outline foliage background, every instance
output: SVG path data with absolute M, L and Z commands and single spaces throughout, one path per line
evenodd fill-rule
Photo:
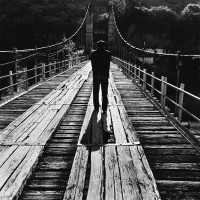
M 199 40 L 200 12 L 198 0 L 122 0 L 109 0 L 113 2 L 117 11 L 117 20 L 120 30 L 125 38 L 134 45 L 141 47 L 145 40 L 147 48 L 161 48 L 171 52 L 178 50 L 189 53 L 200 53 Z M 65 34 L 66 38 L 71 35 L 79 26 L 85 14 L 87 4 L 90 2 L 94 4 L 98 0 L 13 0 L 0 0 L 0 49 L 2 50 L 11 49 L 16 46 L 19 49 L 28 48 L 32 48 L 35 46 L 41 46 L 54 43 L 61 40 Z
M 143 46 L 145 40 L 146 48 L 159 48 L 163 49 L 167 52 L 175 52 L 180 49 L 184 53 L 193 54 L 200 53 L 200 35 L 200 4 L 194 0 L 186 1 L 154 0 L 142 0 L 138 1 L 134 0 L 127 0 L 123 6 L 116 6 L 117 19 L 118 24 L 120 30 L 125 38 L 134 45 L 141 47 Z M 115 2 L 116 5 L 119 3 Z

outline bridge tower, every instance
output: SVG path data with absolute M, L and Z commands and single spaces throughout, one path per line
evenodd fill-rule
M 93 11 L 93 7 L 90 5 L 88 14 L 86 18 L 86 52 L 90 52 L 90 51 L 93 47 L 93 14 L 94 16 Z
M 108 46 L 107 46 L 110 51 L 113 52 L 115 51 L 115 29 L 114 18 L 111 5 L 108 5 L 108 1 L 106 0 L 93 0 L 91 5 L 89 11 L 88 15 L 86 19 L 86 49 L 89 50 L 94 49 L 96 48 L 96 44 L 98 40 L 104 40 L 106 41 Z
M 114 53 L 116 49 L 115 48 L 115 37 L 116 29 L 114 19 L 114 15 L 112 11 L 112 7 L 113 6 L 109 5 L 109 14 L 108 29 L 108 49 L 113 53 Z

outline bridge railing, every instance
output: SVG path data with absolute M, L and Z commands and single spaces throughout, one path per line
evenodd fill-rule
M 0 77 L 0 81 L 7 83 L 5 84 L 7 85 L 2 88 L 0 88 L 0 93 L 1 93 L 5 92 L 7 97 L 11 96 L 13 97 L 17 94 L 24 91 L 28 90 L 31 86 L 35 85 L 43 81 L 43 82 L 49 79 L 58 74 L 63 72 L 68 69 L 72 68 L 79 63 L 84 61 L 87 60 L 87 56 L 79 56 L 77 57 L 65 59 L 61 61 L 55 61 L 51 63 L 47 64 L 43 63 L 36 65 L 32 68 L 27 70 L 27 66 L 22 70 L 15 73 L 9 70 L 9 74 Z M 30 80 L 35 80 L 30 82 Z
M 192 112 L 187 108 L 185 106 L 185 102 L 189 101 L 191 104 L 195 104 L 200 107 L 200 98 L 184 90 L 184 84 L 180 84 L 180 88 L 173 85 L 167 82 L 167 77 L 162 76 L 161 79 L 157 77 L 154 76 L 154 72 L 150 73 L 152 74 L 147 73 L 146 69 L 141 70 L 141 67 L 137 67 L 137 65 L 134 65 L 119 58 L 115 57 L 113 57 L 113 62 L 117 64 L 121 69 L 125 75 L 129 77 L 142 89 L 144 93 L 148 94 L 150 97 L 155 99 L 156 96 L 159 101 L 160 107 L 163 109 L 168 110 L 168 106 L 170 108 L 174 107 L 174 109 L 175 115 L 179 122 L 182 122 L 183 118 L 183 114 L 185 114 L 185 118 L 188 119 L 196 120 L 196 121 L 200 122 L 200 118 L 199 118 L 198 114 Z M 169 91 L 171 92 L 166 92 Z

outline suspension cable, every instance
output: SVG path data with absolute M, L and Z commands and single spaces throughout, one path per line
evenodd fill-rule
M 65 44 L 65 43 L 73 38 L 79 31 L 82 27 L 86 20 L 86 16 L 87 17 L 90 5 L 90 3 L 87 8 L 86 13 L 83 20 L 81 24 L 74 34 L 68 38 L 64 41 L 62 41 L 59 43 L 58 43 L 48 46 L 40 47 L 36 49 L 38 50 L 42 50 L 54 47 L 58 47 L 57 46 Z M 35 51 L 35 49 L 25 49 L 21 50 L 10 50 L 0 51 L 0 53 L 17 53 L 15 52 L 20 53 L 26 53 Z
M 28 49 L 18 50 L 17 49 L 5 51 L 0 51 L 0 53 L 13 53 L 17 54 L 18 53 L 22 53 L 37 52 L 35 53 L 30 55 L 23 58 L 18 59 L 17 62 L 19 62 L 30 58 L 35 56 L 39 54 L 39 55 L 43 55 L 42 52 L 39 53 L 35 50 L 39 51 L 48 49 L 49 50 L 52 48 L 62 46 L 66 44 L 66 43 L 71 41 L 73 37 L 75 37 L 79 32 L 83 26 L 86 21 L 87 16 L 89 11 L 90 5 L 90 3 L 87 8 L 86 13 L 82 22 L 78 29 L 75 32 L 75 33 L 68 38 L 63 41 L 62 41 L 59 43 L 54 44 L 49 46 L 50 45 L 46 46 L 32 49 Z M 58 52 L 59 53 L 65 49 L 67 48 L 65 47 L 62 48 L 55 53 L 53 51 L 50 56 L 51 57 L 55 56 Z M 17 61 L 15 60 L 13 61 L 8 62 L 4 63 L 1 63 L 0 66 L 4 66 L 6 65 L 13 64 Z M 47 55 L 50 53 L 46 53 Z
M 181 57 L 189 57 L 196 58 L 200 58 L 200 55 L 188 55 L 180 54 L 180 55 L 177 52 L 177 54 L 161 53 L 154 52 L 146 50 L 136 47 L 132 45 L 124 39 L 119 30 L 116 22 L 115 15 L 113 8 L 113 5 L 112 7 L 112 11 L 113 13 L 115 26 L 118 34 L 122 41 L 129 47 L 133 49 L 142 53 L 150 54 L 156 56 L 154 55 L 167 56 L 176 56 L 178 55 Z
M 18 63 L 19 62 L 25 60 L 26 60 L 39 54 L 37 53 L 33 54 L 30 55 L 17 60 Z M 16 61 L 11 61 L 9 62 L 0 64 L 0 66 L 6 66 L 4 65 L 14 64 Z

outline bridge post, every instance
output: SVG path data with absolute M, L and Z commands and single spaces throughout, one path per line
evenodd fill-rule
M 137 79 L 137 73 L 136 75 L 137 71 L 137 67 L 135 63 L 134 68 L 134 79 L 135 83 Z
M 28 80 L 27 67 L 25 67 L 24 70 L 24 84 L 25 90 L 28 90 Z
M 45 65 L 43 62 L 41 69 L 42 69 L 42 78 L 44 82 L 46 78 Z
M 13 48 L 14 54 L 14 58 L 15 60 L 14 65 L 13 74 L 17 73 L 18 69 L 18 57 L 17 48 L 15 47 Z M 15 74 L 13 77 L 14 91 L 17 91 L 18 89 L 18 85 L 16 84 L 17 82 L 17 77 Z
M 57 42 L 57 46 L 56 44 L 57 48 L 56 53 L 56 67 L 58 74 L 60 72 L 59 61 L 59 46 Z
M 10 85 L 11 91 L 11 95 L 14 96 L 14 92 L 13 81 L 13 75 L 12 71 L 9 71 Z
M 182 107 L 183 106 L 184 92 L 180 91 L 179 94 L 179 103 L 178 101 L 179 106 L 180 106 L 178 109 L 178 119 L 181 123 L 182 121 L 182 109 L 180 107 Z M 182 90 L 184 90 L 185 85 L 181 83 L 180 88 Z
M 175 86 L 179 87 L 180 81 L 180 71 L 182 66 L 182 62 L 180 58 L 180 56 L 181 52 L 179 51 L 177 52 L 176 61 L 176 65 L 177 79 L 177 85 Z M 176 91 L 176 103 L 178 103 L 178 91 Z M 175 111 L 175 113 L 178 114 L 178 111 L 176 106 Z
M 140 85 L 141 81 L 141 66 L 139 66 L 138 71 L 138 82 Z
M 90 3 L 89 7 L 89 11 L 88 14 L 86 18 L 86 51 L 85 49 L 86 53 L 85 51 L 86 54 L 90 54 L 90 53 L 93 48 L 93 16 L 94 16 L 93 12 L 93 8 Z
M 49 64 L 50 60 L 50 45 L 48 43 L 48 47 L 47 60 L 47 64 Z
M 38 60 L 37 46 L 35 46 L 35 52 L 36 56 L 35 54 L 35 60 L 34 73 L 35 79 L 35 83 L 37 83 L 37 78 L 38 80 L 37 74 Z
M 152 75 L 151 78 L 151 95 L 154 96 L 154 92 L 155 80 L 154 78 L 155 74 L 153 71 L 151 74 Z
M 145 69 L 143 69 L 143 89 L 146 93 L 146 74 L 147 70 Z
M 167 82 L 167 77 L 162 76 L 161 79 L 161 96 L 160 101 L 162 106 L 165 108 L 166 96 L 167 90 L 167 86 L 165 82 Z

